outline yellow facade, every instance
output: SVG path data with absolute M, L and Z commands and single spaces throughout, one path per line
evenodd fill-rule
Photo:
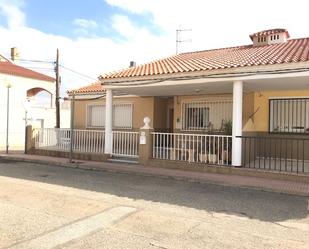
M 220 94 L 216 95 L 204 95 L 176 96 L 171 98 L 159 97 L 146 97 L 130 96 L 114 97 L 113 102 L 116 103 L 129 103 L 133 105 L 133 130 L 137 130 L 143 126 L 143 117 L 150 117 L 151 121 L 150 125 L 155 129 L 164 131 L 164 130 L 177 132 L 181 130 L 182 108 L 182 104 L 184 101 L 197 100 L 213 100 L 232 99 L 232 94 Z M 243 104 L 243 132 L 268 132 L 269 127 L 269 99 L 276 98 L 309 97 L 309 90 L 301 90 L 297 91 L 268 91 L 244 93 Z M 86 124 L 87 116 L 86 112 L 88 104 L 105 104 L 105 99 L 96 99 L 98 100 L 80 101 L 76 101 L 75 108 L 75 115 L 74 126 L 78 129 L 86 129 Z
M 150 117 L 151 121 L 150 125 L 153 126 L 154 114 L 154 97 L 116 97 L 112 98 L 114 103 L 127 103 L 132 104 L 133 108 L 133 114 L 132 118 L 133 122 L 133 130 L 137 130 L 143 126 L 143 120 L 146 116 Z M 76 100 L 75 104 L 75 108 L 74 127 L 78 129 L 87 129 L 87 105 L 105 104 L 105 99 L 98 99 L 96 100 Z
M 253 115 L 252 120 L 253 124 L 252 129 L 246 131 L 264 132 L 268 132 L 269 128 L 269 99 L 276 98 L 283 98 L 304 97 L 309 97 L 309 89 L 305 89 L 307 90 L 287 91 L 269 91 L 255 92 L 254 95 L 254 110 L 255 114 Z M 246 103 L 243 104 L 246 105 Z

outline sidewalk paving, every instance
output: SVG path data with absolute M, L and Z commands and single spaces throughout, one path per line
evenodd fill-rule
M 243 176 L 200 172 L 194 172 L 181 170 L 161 168 L 151 167 L 147 167 L 136 164 L 109 162 L 98 162 L 92 161 L 76 160 L 72 163 L 70 163 L 68 158 L 51 157 L 47 156 L 31 155 L 19 153 L 5 154 L 0 153 L 0 159 L 19 161 L 25 162 L 45 164 L 53 166 L 58 166 L 106 171 L 118 173 L 131 173 L 143 175 L 171 178 L 178 180 L 183 180 L 206 183 L 218 184 L 228 186 L 234 186 L 246 188 L 250 188 L 267 191 L 290 194 L 305 196 L 309 196 L 309 183 L 263 178 L 248 176 Z

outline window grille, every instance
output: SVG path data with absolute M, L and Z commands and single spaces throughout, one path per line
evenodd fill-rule
M 186 102 L 182 103 L 182 130 L 204 130 L 208 131 L 217 130 L 222 130 L 224 122 L 232 120 L 232 100 L 218 100 L 214 101 L 196 101 Z
M 269 103 L 270 109 L 270 113 L 269 124 L 270 132 L 285 133 L 302 133 L 309 132 L 309 98 L 294 98 L 292 99 L 271 99 Z
M 132 128 L 132 104 L 119 103 L 115 103 L 114 105 L 113 103 L 113 128 L 118 129 L 128 129 Z M 87 127 L 96 128 L 104 128 L 105 126 L 105 105 L 88 105 L 87 108 Z

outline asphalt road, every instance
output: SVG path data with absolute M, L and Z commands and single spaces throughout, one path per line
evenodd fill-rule
M 205 184 L 130 174 L 119 174 L 107 172 L 84 170 L 18 162 L 9 162 L 1 161 L 0 169 L 0 248 L 29 248 L 34 249 L 55 248 L 59 249 L 96 248 L 138 249 L 143 248 L 221 248 L 309 248 L 309 205 L 308 198 L 241 188 Z

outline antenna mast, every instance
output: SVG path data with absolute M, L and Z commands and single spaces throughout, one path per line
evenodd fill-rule
M 190 42 L 193 40 L 191 39 L 184 39 L 186 40 L 181 39 L 180 34 L 183 32 L 190 32 L 193 30 L 191 29 L 176 29 L 176 54 L 178 54 L 179 50 L 179 44 L 185 42 Z

